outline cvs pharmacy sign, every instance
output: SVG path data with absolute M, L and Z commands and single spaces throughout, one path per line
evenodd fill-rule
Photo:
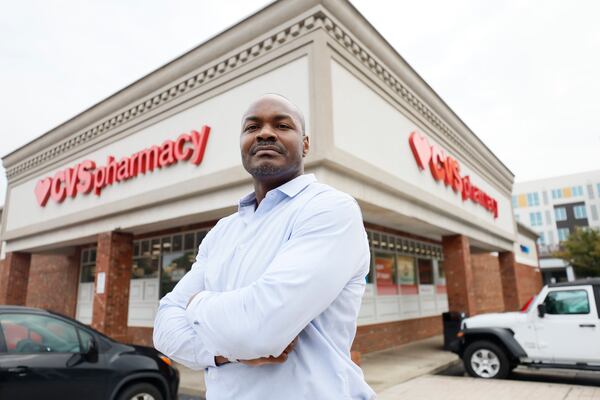
M 193 130 L 189 133 L 183 133 L 174 140 L 167 140 L 158 146 L 154 145 L 124 157 L 117 161 L 113 155 L 108 156 L 105 165 L 97 166 L 93 160 L 85 160 L 72 167 L 57 172 L 54 176 L 45 178 L 38 181 L 34 190 L 37 202 L 43 208 L 50 199 L 60 204 L 68 197 L 74 198 L 80 195 L 87 195 L 93 190 L 97 197 L 101 195 L 103 188 L 121 182 L 137 178 L 139 174 L 151 173 L 156 169 L 166 168 L 177 163 L 186 161 L 199 166 L 203 159 L 211 127 L 203 126 L 200 132 Z
M 415 131 L 410 134 L 409 139 L 409 144 L 418 166 L 422 170 L 429 168 L 433 178 L 439 182 L 443 182 L 446 186 L 450 186 L 454 192 L 461 194 L 463 201 L 471 200 L 473 202 L 482 206 L 496 218 L 498 217 L 498 205 L 497 200 L 493 198 L 475 185 L 471 183 L 469 176 L 461 176 L 460 171 L 460 164 L 456 159 L 446 154 L 445 150 L 437 145 L 431 145 L 425 136 Z

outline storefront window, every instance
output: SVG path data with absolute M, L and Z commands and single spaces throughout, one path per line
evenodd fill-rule
M 438 267 L 437 269 L 438 271 L 438 282 L 436 282 L 440 285 L 445 285 L 446 283 L 445 273 L 443 263 L 444 262 L 440 260 L 439 259 L 437 263 Z
M 158 279 L 160 284 L 159 294 L 161 298 L 172 290 L 176 284 L 190 269 L 195 260 L 199 243 L 206 237 L 207 230 L 181 233 L 134 241 L 134 252 L 132 266 L 132 279 Z
M 174 235 L 172 239 L 172 251 L 176 252 L 177 251 L 181 251 L 183 243 L 182 242 L 182 235 Z
M 96 248 L 85 248 L 87 249 L 82 249 L 81 260 L 80 283 L 93 283 L 95 280 L 96 258 Z
M 415 269 L 415 262 L 413 257 L 407 256 L 397 256 L 398 282 L 400 289 L 401 294 L 418 294 L 417 285 L 417 279 Z
M 152 256 L 146 256 L 134 258 L 132 265 L 132 279 L 141 279 L 154 278 L 158 277 L 159 258 L 156 254 Z
M 394 254 L 376 252 L 374 256 L 375 271 L 376 277 L 377 293 L 380 295 L 398 295 L 398 288 L 396 282 L 396 271 L 395 258 Z
M 171 291 L 179 281 L 190 269 L 195 260 L 196 255 L 195 252 L 189 251 L 187 252 L 180 251 L 167 253 L 162 255 L 162 267 L 160 289 L 160 296 L 161 298 Z
M 143 256 L 150 255 L 150 242 L 147 240 L 145 240 L 141 242 L 141 251 L 140 255 Z
M 160 255 L 160 240 L 158 239 L 153 239 L 151 242 L 151 254 L 154 255 Z
M 443 261 L 439 260 L 437 260 L 436 265 L 436 293 L 441 294 L 447 293 L 446 282 L 445 273 L 443 263 Z
M 418 259 L 417 264 L 418 264 L 419 280 L 419 285 L 433 285 L 434 281 L 433 270 L 433 263 L 431 259 Z
M 194 240 L 194 234 L 192 233 L 188 233 L 184 235 L 184 250 L 193 250 L 195 249 Z
M 202 241 L 205 237 L 207 233 L 207 231 L 199 231 L 201 232 L 197 232 L 196 237 L 196 249 L 197 249 Z

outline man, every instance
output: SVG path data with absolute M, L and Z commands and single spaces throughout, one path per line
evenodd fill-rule
M 309 140 L 304 131 L 304 119 L 297 107 L 280 95 L 264 95 L 252 104 L 243 117 L 240 144 L 243 165 L 254 179 L 254 192 L 240 199 L 238 212 L 220 220 L 203 241 L 192 269 L 160 303 L 154 329 L 154 344 L 157 349 L 190 368 L 206 368 L 207 399 L 371 399 L 375 394 L 365 382 L 360 368 L 351 361 L 350 352 L 356 329 L 356 322 L 370 262 L 368 243 L 359 207 L 353 198 L 326 185 L 318 183 L 313 175 L 304 175 L 303 159 L 309 150 Z

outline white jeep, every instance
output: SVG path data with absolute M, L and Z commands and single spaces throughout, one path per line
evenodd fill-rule
M 600 371 L 600 278 L 546 285 L 520 312 L 513 312 L 484 314 L 464 319 L 455 341 L 450 345 L 450 349 L 462 358 L 466 370 L 471 376 L 485 378 L 504 378 L 517 366 L 522 365 L 538 368 L 561 368 Z

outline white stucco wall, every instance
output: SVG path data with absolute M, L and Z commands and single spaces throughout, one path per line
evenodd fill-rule
M 514 245 L 514 250 L 515 258 L 518 263 L 535 267 L 539 266 L 538 265 L 538 257 L 536 243 L 535 239 L 531 238 L 520 233 L 517 233 L 517 240 Z M 528 252 L 523 251 L 520 246 L 522 245 L 527 248 Z
M 475 173 L 464 162 L 446 149 L 448 153 L 459 161 L 461 176 L 469 175 L 472 183 L 498 201 L 498 219 L 480 205 L 469 200 L 463 201 L 460 194 L 454 192 L 452 188 L 434 180 L 428 168 L 422 171 L 418 167 L 409 145 L 409 135 L 416 130 L 426 136 L 431 144 L 435 143 L 427 131 L 419 127 L 406 116 L 336 61 L 332 61 L 333 111 L 334 140 L 335 146 L 377 167 L 383 172 L 390 174 L 411 185 L 432 194 L 440 206 L 451 205 L 466 210 L 483 229 L 498 228 L 505 232 L 505 237 L 513 237 L 514 229 L 510 198 L 498 190 Z

